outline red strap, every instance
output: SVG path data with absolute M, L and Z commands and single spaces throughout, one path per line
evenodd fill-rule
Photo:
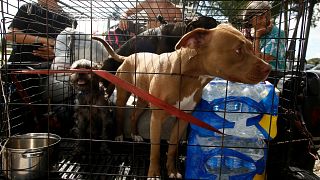
M 183 111 L 182 111 L 175 107 L 152 95 L 137 87 L 121 79 L 106 71 L 102 70 L 31 70 L 33 71 L 27 70 L 23 70 L 21 71 L 16 71 L 17 73 L 34 74 L 47 74 L 64 73 L 81 72 L 93 72 L 103 78 L 109 81 L 114 84 L 119 86 L 124 89 L 151 103 L 156 106 L 163 109 L 169 113 L 169 114 L 173 115 L 182 120 L 189 122 L 198 126 L 220 134 L 224 134 L 222 132 L 206 123 Z
M 116 31 L 113 31 L 115 39 L 115 42 L 118 46 L 118 48 L 122 47 L 119 45 L 118 35 L 114 32 Z
M 25 90 L 18 79 L 17 78 L 15 74 L 12 74 L 10 75 L 18 91 L 18 93 L 22 99 L 30 108 L 32 113 L 35 118 L 37 117 L 37 114 L 35 109 L 34 106 L 32 106 L 30 97 Z
M 108 31 L 108 43 L 111 44 L 112 43 L 111 40 L 110 35 L 110 31 Z
M 118 35 L 114 32 L 116 31 L 113 31 L 113 35 L 111 36 L 114 36 L 115 40 L 115 44 L 118 45 L 118 48 L 122 47 L 121 46 L 119 43 Z M 113 44 L 110 37 L 111 37 L 110 32 L 109 30 L 108 35 L 108 40 L 109 44 Z

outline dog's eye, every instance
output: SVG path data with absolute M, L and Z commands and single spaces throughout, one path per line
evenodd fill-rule
M 240 55 L 241 49 L 242 48 L 239 48 L 235 50 L 236 54 Z

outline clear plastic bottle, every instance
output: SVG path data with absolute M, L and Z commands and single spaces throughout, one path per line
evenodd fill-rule
M 222 136 L 207 137 L 203 137 L 196 134 L 196 138 L 199 146 L 204 154 L 207 154 L 208 156 L 204 162 L 204 167 L 207 173 L 210 174 L 215 175 L 217 179 L 229 179 L 230 176 L 235 176 L 252 172 L 257 170 L 255 162 L 261 160 L 265 158 L 266 146 L 264 141 L 260 138 L 243 138 L 235 136 L 228 136 L 220 137 Z M 251 157 L 254 162 L 253 162 L 246 159 Z M 240 152 L 235 154 L 235 151 Z
M 252 178 L 257 174 L 262 174 L 265 168 L 266 152 L 266 146 L 265 139 L 269 139 L 268 132 L 264 132 L 259 123 L 264 114 L 276 114 L 278 101 L 272 84 L 261 83 L 256 85 L 252 85 L 228 82 L 224 80 L 213 80 L 203 89 L 202 100 L 197 106 L 193 114 L 196 117 L 218 129 L 226 135 L 222 135 L 208 131 L 191 124 L 192 129 L 188 140 L 191 146 L 188 150 L 187 157 L 187 169 L 186 178 L 213 179 L 236 179 L 238 180 Z M 203 165 L 199 170 L 195 170 L 199 164 Z M 190 170 L 194 172 L 188 172 L 188 165 Z
M 256 137 L 265 138 L 263 134 L 257 127 L 253 125 L 247 126 L 247 119 L 257 116 L 258 113 L 260 113 L 258 109 L 254 105 L 259 106 L 260 101 L 270 94 L 269 89 L 266 88 L 265 84 L 249 85 L 245 84 L 228 82 L 224 80 L 219 80 L 215 81 L 212 81 L 206 85 L 203 90 L 202 99 L 208 102 L 213 104 L 212 109 L 217 115 L 226 120 L 234 123 L 234 127 L 230 128 L 223 128 L 219 130 L 224 131 L 225 134 L 248 138 Z M 255 102 L 247 102 L 248 98 Z M 215 103 L 220 99 L 222 99 L 219 104 Z

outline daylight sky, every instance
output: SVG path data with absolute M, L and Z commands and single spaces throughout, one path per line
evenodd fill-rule
M 320 24 L 317 26 L 319 27 L 313 28 L 310 30 L 310 35 L 309 39 L 307 52 L 306 57 L 307 60 L 311 58 L 320 58 Z
M 313 58 L 320 58 L 320 22 L 319 24 L 318 22 L 319 26 L 315 28 L 311 28 L 310 31 L 309 41 L 307 51 L 306 58 L 307 60 Z M 94 21 L 85 23 L 81 21 L 78 26 L 76 30 L 87 33 L 91 33 L 91 29 L 92 30 L 92 34 L 93 33 L 101 34 L 101 33 L 106 31 L 108 25 L 106 21 Z M 10 14 L 13 15 L 17 12 L 17 8 L 12 7 L 10 5 L 9 10 Z M 17 7 L 17 4 L 18 0 L 10 0 L 9 2 L 16 7 Z M 111 22 L 111 26 L 117 23 L 118 22 L 112 21 Z M 63 2 L 67 2 L 70 0 L 60 0 Z M 2 14 L 0 14 L 0 18 L 2 19 Z M 6 17 L 9 14 L 5 14 Z M 91 28 L 91 24 L 92 24 L 92 28 Z M 5 25 L 8 26 L 9 24 Z M 31 1 L 33 0 L 28 0 Z

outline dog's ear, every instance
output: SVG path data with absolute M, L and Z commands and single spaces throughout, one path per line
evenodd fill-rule
M 212 30 L 209 30 L 201 28 L 198 28 L 184 35 L 179 41 L 176 45 L 175 48 L 176 50 L 182 48 L 180 47 L 185 47 L 193 49 L 199 48 L 203 46 L 209 39 L 210 34 L 211 36 Z

